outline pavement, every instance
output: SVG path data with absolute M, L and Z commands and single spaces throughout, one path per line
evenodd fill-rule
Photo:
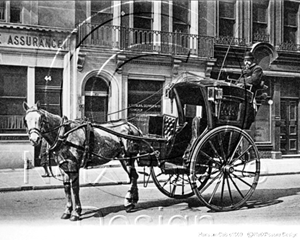
M 0 192 L 35 190 L 39 190 L 61 188 L 63 187 L 61 174 L 58 166 L 52 167 L 52 171 L 55 177 L 42 177 L 44 171 L 42 167 L 35 167 L 28 169 L 0 169 Z M 97 168 L 85 169 L 80 169 L 80 183 L 81 187 L 98 186 L 124 184 L 128 184 L 129 179 L 128 176 L 118 161 L 113 161 Z M 281 159 L 261 159 L 261 169 L 260 176 L 270 176 L 283 175 L 300 174 L 300 158 L 285 158 Z M 140 174 L 139 183 L 144 183 L 144 179 L 148 179 L 145 174 Z M 144 170 L 149 174 L 149 168 L 138 167 L 137 172 L 143 172 Z

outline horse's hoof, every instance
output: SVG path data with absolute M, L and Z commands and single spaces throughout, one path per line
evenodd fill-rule
M 62 214 L 61 219 L 70 219 L 71 215 L 72 214 L 63 213 L 63 216 Z
M 125 205 L 125 209 L 127 213 L 131 212 L 135 207 L 135 205 L 134 204 L 130 204 L 126 206 Z
M 70 221 L 79 221 L 80 219 L 80 217 L 78 216 L 73 215 L 70 217 Z

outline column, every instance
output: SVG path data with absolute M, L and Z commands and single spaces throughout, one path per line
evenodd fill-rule
M 192 35 L 190 39 L 190 44 L 191 54 L 195 54 L 195 56 L 198 52 L 198 41 L 197 37 L 198 33 L 198 1 L 193 1 L 193 0 L 191 1 L 190 10 L 190 24 L 191 22 L 190 34 L 192 34 Z
M 27 102 L 29 106 L 31 106 L 35 104 L 35 67 L 29 66 L 27 70 Z
M 274 88 L 273 103 L 274 111 L 272 115 L 272 122 L 274 122 L 274 133 L 272 137 L 272 142 L 274 143 L 273 148 L 271 154 L 273 159 L 277 159 L 281 158 L 280 143 L 280 126 L 281 122 L 280 109 L 280 82 L 279 80 L 275 80 L 274 83 Z
M 65 54 L 64 59 L 63 79 L 62 98 L 62 114 L 69 118 L 71 118 L 70 113 L 71 101 L 70 92 L 71 88 L 70 73 L 71 69 L 70 68 L 70 52 L 69 52 Z
M 114 1 L 112 2 L 113 14 L 113 21 L 112 23 L 114 27 L 113 30 L 113 48 L 119 48 L 120 46 L 120 35 L 121 17 L 121 1 Z

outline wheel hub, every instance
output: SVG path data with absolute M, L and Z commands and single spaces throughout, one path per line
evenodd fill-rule
M 231 165 L 226 165 L 222 167 L 222 169 L 223 173 L 233 173 L 234 171 L 234 167 Z

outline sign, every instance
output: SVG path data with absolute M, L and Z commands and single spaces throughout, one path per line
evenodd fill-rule
M 46 36 L 38 35 L 21 34 L 5 33 L 0 33 L 0 46 L 13 47 L 33 48 L 46 49 L 67 49 L 69 45 L 69 41 L 63 42 L 66 40 L 62 37 L 60 37 L 53 35 Z

